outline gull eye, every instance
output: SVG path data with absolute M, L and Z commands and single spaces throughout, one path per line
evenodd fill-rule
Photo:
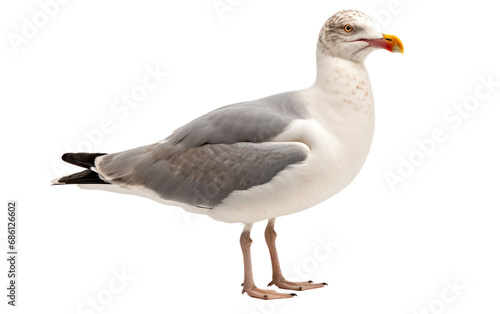
M 354 29 L 348 24 L 347 23 L 344 27 L 345 32 L 349 33 L 350 32 Z

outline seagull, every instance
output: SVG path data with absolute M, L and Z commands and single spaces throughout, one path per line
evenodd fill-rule
M 251 101 L 228 105 L 207 113 L 177 129 L 165 139 L 156 143 L 116 153 L 65 153 L 61 159 L 86 170 L 53 180 L 54 185 L 76 184 L 83 188 L 94 188 L 146 197 L 167 205 L 178 206 L 189 212 L 206 215 L 216 220 L 231 223 L 240 223 L 244 225 L 240 240 L 244 263 L 243 293 L 255 298 L 268 300 L 294 297 L 296 293 L 284 293 L 256 287 L 253 279 L 250 250 L 252 241 L 250 233 L 254 223 L 266 220 L 265 239 L 269 249 L 272 265 L 272 280 L 268 286 L 274 285 L 279 288 L 298 291 L 324 287 L 327 283 L 295 282 L 285 280 L 280 267 L 276 245 L 275 218 L 307 209 L 333 196 L 349 184 L 359 172 L 369 152 L 374 131 L 374 104 L 369 77 L 363 61 L 372 52 L 381 48 L 393 52 L 404 53 L 403 43 L 396 36 L 382 34 L 371 18 L 363 13 L 355 10 L 342 10 L 329 18 L 320 31 L 316 51 L 317 76 L 313 85 L 305 89 L 287 92 Z

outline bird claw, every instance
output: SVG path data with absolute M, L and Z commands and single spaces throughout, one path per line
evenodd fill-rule
M 310 280 L 306 282 L 295 282 L 289 281 L 283 278 L 280 278 L 276 280 L 273 279 L 268 285 L 268 286 L 275 285 L 279 288 L 284 289 L 294 290 L 301 291 L 324 287 L 328 284 L 325 283 L 315 283 L 311 280 Z
M 243 288 L 242 293 L 246 293 L 251 297 L 265 300 L 278 299 L 289 298 L 297 296 L 295 293 L 282 293 L 272 290 L 268 290 L 260 289 L 254 286 L 250 286 L 245 289 L 245 287 Z

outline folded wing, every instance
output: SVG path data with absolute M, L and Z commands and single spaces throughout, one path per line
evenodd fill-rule
M 98 173 L 108 182 L 128 188 L 146 188 L 155 192 L 159 197 L 195 206 L 212 208 L 221 202 L 232 192 L 238 190 L 246 190 L 254 186 L 264 184 L 272 180 L 275 175 L 287 167 L 304 161 L 310 152 L 308 147 L 304 144 L 296 142 L 270 142 L 260 143 L 240 142 L 232 144 L 211 144 L 185 149 L 181 149 L 166 143 L 142 147 L 120 153 L 101 156 L 96 163 Z

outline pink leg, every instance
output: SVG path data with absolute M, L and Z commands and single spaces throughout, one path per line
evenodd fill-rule
M 269 286 L 273 285 L 273 284 L 282 289 L 299 290 L 299 291 L 324 287 L 327 283 L 313 283 L 312 281 L 304 282 L 292 282 L 285 279 L 281 271 L 275 241 L 277 235 L 274 229 L 275 219 L 273 218 L 268 221 L 268 224 L 265 230 L 265 237 L 270 253 L 272 265 L 273 274 L 272 281 L 267 285 Z
M 250 231 L 253 225 L 246 225 L 241 235 L 240 240 L 240 244 L 242 249 L 244 261 L 244 280 L 242 293 L 246 292 L 250 296 L 256 298 L 267 300 L 269 299 L 273 299 L 290 298 L 297 295 L 293 293 L 291 294 L 279 293 L 273 290 L 266 290 L 257 288 L 253 280 L 251 260 L 250 248 L 252 241 L 250 237 Z

